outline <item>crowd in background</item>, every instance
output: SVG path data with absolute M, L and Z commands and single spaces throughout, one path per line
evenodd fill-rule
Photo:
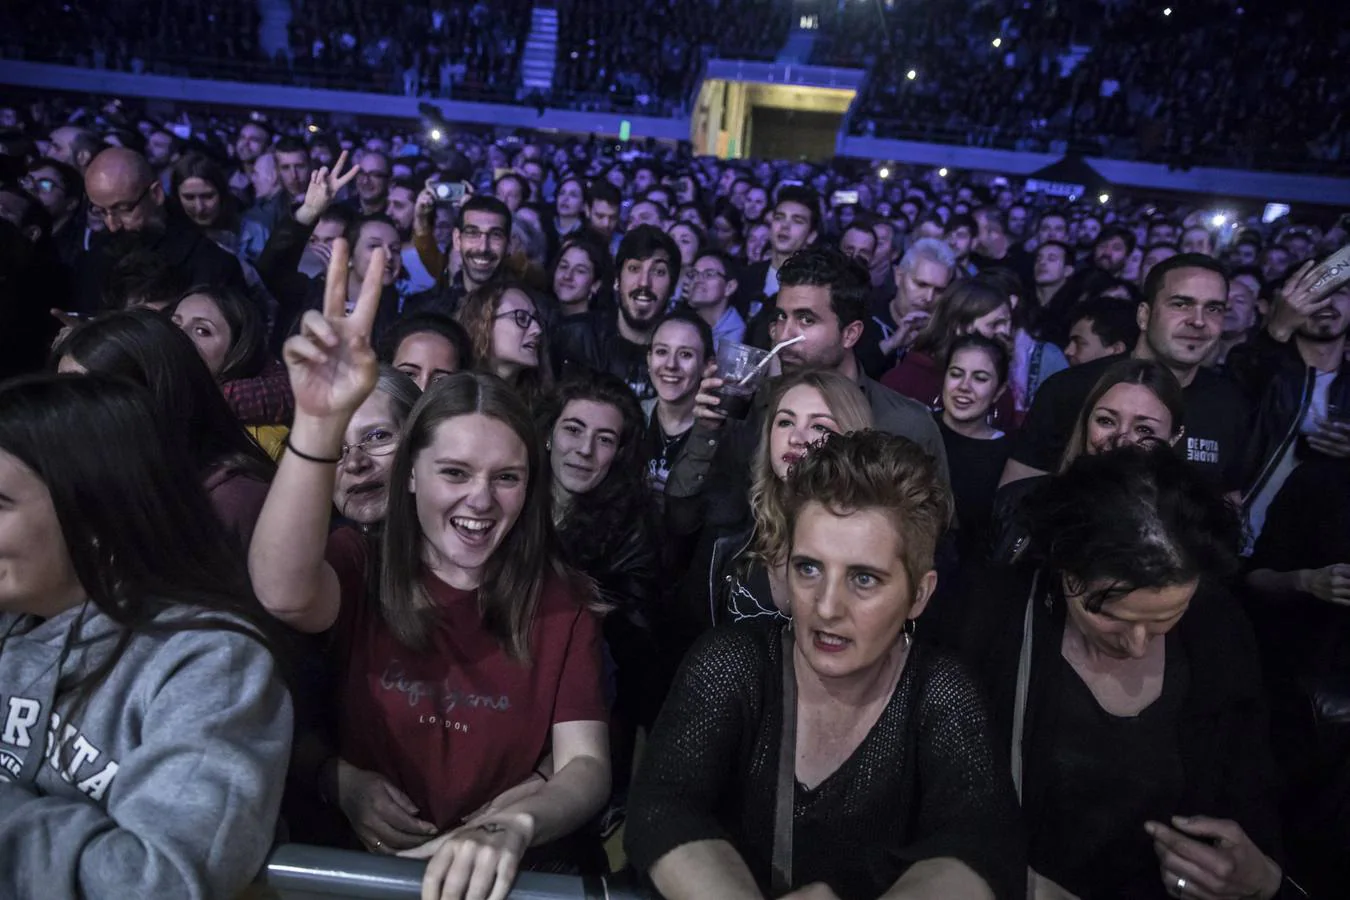
M 810 62 L 866 69 L 865 89 L 849 118 L 853 133 L 1045 152 L 1070 152 L 1172 164 L 1342 171 L 1347 155 L 1344 87 L 1337 75 L 1347 64 L 1350 21 L 1342 4 L 1292 9 L 1270 0 L 1218 0 L 1172 7 L 1153 3 L 1068 0 L 1048 5 L 1000 1 L 975 5 L 944 2 L 822 4 Z M 119 70 L 221 77 L 422 96 L 550 104 L 583 109 L 686 109 L 706 58 L 776 59 L 793 23 L 789 2 L 618 2 L 579 0 L 559 4 L 556 68 L 551 92 L 526 91 L 519 68 L 532 20 L 528 2 L 293 3 L 286 49 L 274 59 L 260 49 L 256 8 L 216 2 L 156 3 L 140 0 L 101 4 L 49 0 L 0 12 L 3 55 Z
M 1319 208 L 1286 213 L 1094 190 L 1066 202 L 1004 175 L 899 165 L 694 158 L 687 148 L 537 134 L 473 134 L 444 122 L 343 129 L 257 112 L 153 114 L 114 100 L 44 96 L 0 104 L 0 366 L 0 523 L 0 692 L 6 695 L 0 828 L 9 894 L 234 895 L 280 839 L 425 858 L 428 896 L 503 897 L 518 869 L 593 874 L 609 868 L 601 842 L 622 832 L 621 858 L 666 898 L 1334 897 L 1344 883 L 1350 779 L 1343 713 L 1350 640 L 1350 281 L 1320 264 L 1350 242 L 1350 216 Z
M 880 28 L 875 8 L 860 3 L 840 6 L 837 38 L 820 48 L 819 62 L 869 66 L 870 81 L 850 123 L 857 134 L 936 139 L 1035 151 L 1072 149 L 1086 154 L 1167 162 L 1182 166 L 1202 164 L 1259 168 L 1297 168 L 1311 162 L 1332 171 L 1346 159 L 1345 94 L 1334 73 L 1346 64 L 1350 20 L 1341 6 L 1292 9 L 1277 3 L 1218 0 L 1202 4 L 1102 3 L 1069 1 L 1055 4 L 894 4 Z

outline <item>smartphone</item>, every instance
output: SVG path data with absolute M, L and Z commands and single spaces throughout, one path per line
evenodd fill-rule
M 466 192 L 467 186 L 464 182 L 442 182 L 434 185 L 434 192 L 438 201 L 458 202 L 463 197 Z
M 1290 208 L 1289 204 L 1275 203 L 1266 204 L 1262 214 L 1262 220 L 1263 224 L 1270 224 L 1290 214 Z
M 857 190 L 837 190 L 831 196 L 831 206 L 853 205 L 858 203 L 859 198 L 859 194 Z

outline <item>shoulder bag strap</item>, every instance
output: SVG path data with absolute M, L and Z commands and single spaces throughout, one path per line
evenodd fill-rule
M 772 886 L 776 896 L 791 891 L 793 858 L 793 825 L 795 802 L 795 765 L 797 721 L 797 694 L 793 658 L 793 637 L 791 623 L 781 629 L 781 644 L 783 679 L 783 708 L 775 810 L 775 827 L 772 856 Z
M 1040 575 L 1039 569 L 1034 576 L 1024 615 L 1023 629 L 1017 676 L 1011 747 L 1011 767 L 1015 788 L 1020 803 L 1023 792 L 1023 739 L 1032 655 L 1033 631 L 1033 613 Z

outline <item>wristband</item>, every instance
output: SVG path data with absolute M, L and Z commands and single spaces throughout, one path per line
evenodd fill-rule
M 342 460 L 342 456 L 334 457 L 320 457 L 304 453 L 295 447 L 291 441 L 289 434 L 285 441 L 285 446 L 288 453 L 292 453 L 297 457 L 303 460 L 318 464 L 330 464 L 334 465 L 339 464 Z

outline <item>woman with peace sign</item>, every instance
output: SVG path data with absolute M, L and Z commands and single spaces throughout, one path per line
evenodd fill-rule
M 365 542 L 352 530 L 328 530 L 335 466 L 356 448 L 342 444 L 348 420 L 374 387 L 378 369 L 369 336 L 378 311 L 384 249 L 375 248 L 355 306 L 346 314 L 347 243 L 335 242 L 322 312 L 309 310 L 283 351 L 297 405 L 294 425 L 251 545 L 250 570 L 259 599 L 278 618 L 302 631 L 327 634 L 339 676 L 338 755 L 322 766 L 318 793 L 342 809 L 359 841 L 373 851 L 429 858 L 423 897 L 504 900 L 529 848 L 554 843 L 576 832 L 604 806 L 610 784 L 606 713 L 601 687 L 598 621 L 584 606 L 592 589 L 557 563 L 548 516 L 548 472 L 527 408 L 503 382 L 487 374 L 457 373 L 433 384 L 407 420 L 391 469 L 388 511 L 376 573 Z M 531 776 L 551 751 L 552 767 L 547 776 Z M 512 790 L 530 779 L 530 790 Z

